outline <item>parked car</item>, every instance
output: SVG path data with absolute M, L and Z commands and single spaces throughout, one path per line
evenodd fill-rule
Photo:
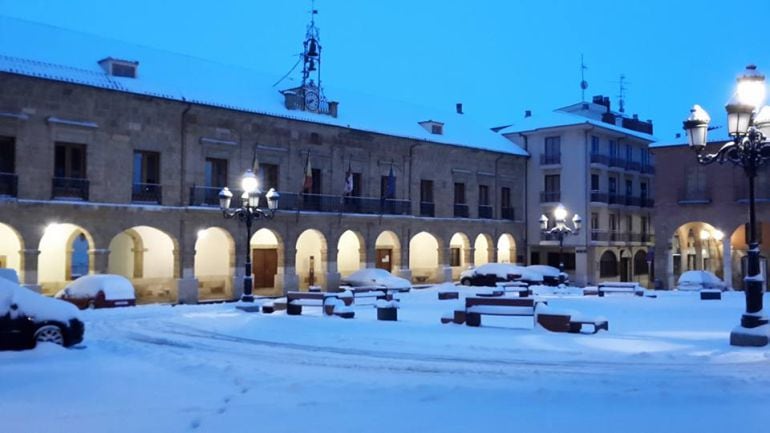
M 527 269 L 526 267 L 503 263 L 488 263 L 474 268 L 463 271 L 460 276 L 460 284 L 467 286 L 494 286 L 497 282 L 514 281 L 521 281 L 530 284 L 540 284 L 543 280 L 542 275 Z
M 688 291 L 713 290 L 726 290 L 726 285 L 715 275 L 709 271 L 699 270 L 691 270 L 681 274 L 678 280 L 677 290 Z
M 558 268 L 552 266 L 544 265 L 530 265 L 525 267 L 530 270 L 538 273 L 543 276 L 543 284 L 550 286 L 558 286 L 560 283 L 559 276 L 563 274 L 564 280 L 565 283 L 569 281 L 567 273 L 562 273 L 561 273 Z
M 383 286 L 389 289 L 407 291 L 411 289 L 411 283 L 407 280 L 393 275 L 384 269 L 369 268 L 356 271 L 347 276 L 342 279 L 341 283 L 354 287 L 377 286 Z
M 128 279 L 120 275 L 104 274 L 94 274 L 80 277 L 69 284 L 63 289 L 56 293 L 55 297 L 71 303 L 82 309 L 89 308 L 100 308 L 126 306 L 135 306 L 135 289 Z
M 18 350 L 34 348 L 39 342 L 48 342 L 68 347 L 81 342 L 84 334 L 84 324 L 79 318 L 79 310 L 69 303 L 43 296 L 4 278 L 0 278 L 0 350 Z

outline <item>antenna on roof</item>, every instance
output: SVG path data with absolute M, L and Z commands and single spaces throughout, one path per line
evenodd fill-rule
M 625 74 L 621 73 L 619 81 L 619 92 L 618 96 L 619 100 L 619 112 L 624 114 L 625 110 L 625 101 L 627 88 L 626 86 L 628 83 L 624 80 L 626 79 Z
M 581 80 L 580 84 L 581 92 L 581 102 L 585 104 L 585 92 L 588 87 L 588 82 L 585 80 L 584 73 L 587 68 L 588 67 L 584 64 L 583 55 L 581 52 Z

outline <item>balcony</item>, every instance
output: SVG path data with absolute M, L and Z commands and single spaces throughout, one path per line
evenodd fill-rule
M 639 242 L 646 243 L 654 244 L 655 240 L 654 235 L 649 233 L 644 233 L 644 232 L 639 234 L 640 237 Z
M 624 205 L 625 203 L 625 197 L 626 196 L 615 193 L 612 192 L 608 194 L 608 203 L 611 204 Z
M 514 220 L 514 208 L 512 207 L 505 207 L 501 208 L 501 218 L 504 219 L 510 220 Z
M 609 233 L 609 241 L 612 242 L 623 242 L 625 238 L 622 233 L 619 232 L 612 229 Z
M 547 233 L 541 232 L 540 235 L 540 240 L 543 241 L 557 241 L 558 243 L 559 239 L 558 234 L 554 233 Z
M 190 193 L 189 206 L 219 206 L 219 199 L 218 194 L 222 188 L 218 187 L 210 187 L 193 185 L 190 189 Z M 240 199 L 240 194 L 236 194 L 233 192 L 234 199 Z M 237 200 L 233 200 L 234 203 Z
M 609 240 L 609 236 L 608 232 L 604 230 L 592 229 L 591 232 L 591 241 L 600 242 L 606 242 Z
M 464 218 L 468 218 L 469 216 L 469 206 L 466 204 L 454 204 L 454 215 L 455 217 Z
M 609 164 L 609 156 L 601 154 L 593 153 L 591 153 L 590 158 L 590 162 L 593 163 L 605 165 L 605 166 Z
M 635 197 L 631 195 L 627 195 L 625 196 L 624 197 L 624 204 L 627 206 L 640 206 L 641 200 L 639 197 Z
M 626 160 L 625 169 L 631 171 L 641 171 L 642 166 L 640 162 L 634 161 Z
M 543 165 L 557 165 L 561 164 L 561 154 L 559 153 L 555 154 L 551 154 L 545 153 L 540 155 L 540 164 Z
M 132 201 L 140 203 L 154 203 L 161 204 L 162 188 L 160 184 L 138 183 L 134 183 L 132 186 Z
M 641 172 L 647 174 L 654 174 L 655 172 L 655 168 L 653 165 L 649 164 L 642 164 L 641 167 Z
M 678 197 L 678 204 L 707 204 L 711 203 L 711 191 L 706 189 L 695 189 L 683 188 L 679 190 Z
M 17 192 L 18 176 L 12 173 L 0 173 L 0 196 L 17 197 Z
M 485 219 L 489 219 L 493 218 L 493 207 L 488 205 L 479 205 L 478 208 L 478 217 L 481 218 Z
M 307 211 L 339 213 L 377 214 L 400 215 L 407 215 L 411 213 L 411 203 L 406 200 L 385 199 L 370 197 L 342 197 L 338 195 L 306 194 L 302 194 L 281 192 L 279 209 L 289 211 Z
M 89 196 L 89 181 L 84 178 L 55 177 L 52 180 L 52 199 L 83 200 L 88 202 Z
M 435 215 L 435 203 L 431 202 L 421 202 L 420 205 L 420 216 L 427 217 L 434 217 Z
M 610 157 L 609 160 L 609 164 L 612 168 L 613 167 L 625 168 L 626 164 L 626 162 L 624 158 L 618 157 Z
M 540 202 L 543 203 L 556 202 L 560 202 L 561 200 L 560 195 L 560 191 L 542 191 L 540 197 Z
M 654 207 L 654 199 L 647 197 L 644 196 L 640 197 L 640 202 L 639 206 L 651 208 Z
M 591 202 L 602 203 L 608 203 L 608 201 L 609 197 L 607 193 L 603 193 L 598 191 L 592 191 L 590 195 L 590 200 Z

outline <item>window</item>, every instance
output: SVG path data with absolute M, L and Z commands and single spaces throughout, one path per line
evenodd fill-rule
M 625 184 L 625 194 L 627 197 L 631 197 L 633 192 L 633 183 L 631 179 L 626 179 Z
M 599 176 L 598 174 L 591 174 L 591 191 L 600 191 L 600 187 Z
M 322 138 L 320 134 L 316 132 L 311 132 L 309 140 L 311 144 L 320 145 L 322 144 Z
M 640 153 L 642 165 L 649 165 L 649 153 L 648 149 L 642 148 L 641 150 L 640 148 Z
M 160 184 L 160 167 L 159 163 L 160 155 L 158 152 L 142 151 L 134 151 L 134 161 L 133 184 L 148 184 L 155 185 Z
M 434 124 L 432 125 L 431 126 L 431 133 L 434 134 L 440 135 L 443 134 L 443 127 L 442 125 Z
M 0 173 L 15 173 L 15 140 L 11 137 L 0 137 Z
M 389 175 L 385 176 L 381 176 L 381 197 L 392 199 L 395 198 L 396 184 L 396 179 L 394 175 L 390 181 L 391 183 L 390 188 L 388 184 L 390 176 Z
M 259 164 L 260 178 L 261 183 L 260 188 L 265 192 L 269 191 L 270 188 L 274 188 L 278 191 L 279 167 L 277 164 Z M 315 184 L 315 178 L 314 181 Z
M 353 184 L 353 188 L 350 195 L 354 197 L 358 197 L 362 196 L 362 174 L 359 172 L 352 172 Z
M 631 145 L 630 144 L 626 144 L 625 147 L 625 157 L 626 161 L 632 161 L 633 159 L 632 153 L 633 149 Z
M 613 214 L 609 214 L 609 225 L 610 231 L 615 232 L 618 230 L 617 217 L 617 215 Z
M 504 208 L 510 208 L 511 206 L 511 192 L 510 188 L 506 187 L 502 187 L 501 190 L 501 207 Z
M 560 155 L 560 137 L 556 136 L 557 137 L 545 137 L 545 155 L 550 156 L 555 156 Z
M 490 204 L 489 195 L 489 187 L 486 185 L 479 185 L 479 205 L 483 206 L 487 206 Z
M 86 148 L 84 144 L 68 143 L 56 143 L 55 152 L 54 177 L 61 178 L 69 178 L 86 179 Z
M 594 154 L 600 154 L 600 141 L 598 136 L 591 136 L 591 153 Z
M 454 203 L 457 204 L 465 204 L 466 202 L 465 191 L 465 184 L 463 183 L 455 183 L 454 186 Z
M 597 213 L 591 213 L 591 229 L 594 230 L 599 230 L 599 214 Z
M 112 76 L 134 78 L 136 77 L 136 65 L 131 65 L 119 63 L 112 63 Z
M 551 193 L 560 191 L 560 175 L 545 175 L 545 191 Z
M 626 231 L 629 233 L 633 232 L 633 218 L 631 215 L 627 215 L 626 218 Z
M 610 176 L 608 180 L 609 180 L 608 186 L 609 192 L 610 195 L 614 195 L 617 194 L 617 179 L 618 178 Z
M 648 189 L 647 182 L 641 182 L 640 185 L 640 194 L 643 204 L 641 205 L 645 205 L 644 200 L 645 202 L 648 196 Z
M 686 168 L 686 188 L 687 198 L 698 198 L 704 196 L 707 189 L 707 180 L 705 172 L 701 166 L 692 166 Z
M 600 277 L 616 277 L 618 274 L 618 265 L 617 260 L 615 254 L 611 251 L 605 251 L 602 255 L 600 259 Z
M 648 271 L 647 254 L 641 250 L 636 252 L 634 256 L 634 275 L 644 275 L 648 274 L 649 270 Z
M 205 186 L 215 188 L 221 188 L 227 186 L 227 171 L 228 161 L 224 159 L 208 158 L 205 161 Z
M 457 247 L 451 247 L 450 250 L 450 266 L 453 267 L 457 267 L 461 266 L 461 248 Z
M 321 169 L 311 168 L 312 186 L 310 193 L 313 194 L 321 194 L 322 188 L 322 174 Z
M 646 216 L 642 216 L 640 219 L 640 226 L 641 232 L 642 234 L 646 234 L 648 231 L 648 219 Z
M 422 179 L 420 185 L 420 198 L 421 202 L 428 203 L 433 203 L 433 180 L 428 180 Z
M 617 142 L 614 140 L 609 140 L 610 157 L 615 158 L 618 156 L 618 149 Z

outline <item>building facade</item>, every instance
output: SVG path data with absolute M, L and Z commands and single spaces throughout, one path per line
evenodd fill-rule
M 549 218 L 549 227 L 553 226 L 553 211 L 560 203 L 569 211 L 569 220 L 576 212 L 583 219 L 583 229 L 576 235 L 566 236 L 564 240 L 565 269 L 573 282 L 582 285 L 606 281 L 637 281 L 644 285 L 649 284 L 651 257 L 650 251 L 654 241 L 652 210 L 654 203 L 653 189 L 655 169 L 647 147 L 652 141 L 652 123 L 611 111 L 608 98 L 597 96 L 592 102 L 572 105 L 541 116 L 532 116 L 528 111 L 523 120 L 504 130 L 505 136 L 528 151 L 532 156 L 527 166 L 526 233 L 529 264 L 559 265 L 559 238 L 542 232 L 539 223 L 542 214 Z

